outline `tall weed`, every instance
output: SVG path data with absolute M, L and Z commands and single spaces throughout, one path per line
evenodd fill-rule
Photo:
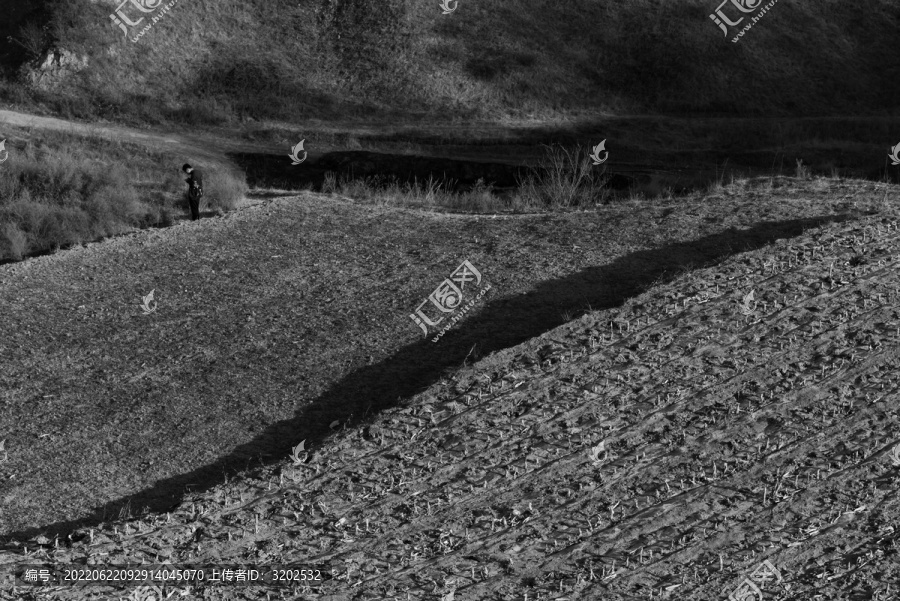
M 535 168 L 519 181 L 519 192 L 524 204 L 542 206 L 550 208 L 564 208 L 594 206 L 606 202 L 610 195 L 606 185 L 605 170 L 597 168 L 592 162 L 586 149 L 580 146 L 568 148 L 558 145 L 546 146 L 545 158 L 540 167 Z

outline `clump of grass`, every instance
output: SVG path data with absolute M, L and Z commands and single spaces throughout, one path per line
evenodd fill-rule
M 641 203 L 646 202 L 647 198 L 643 191 L 634 189 L 629 192 L 628 202 L 633 203 Z
M 212 206 L 225 212 L 234 210 L 238 204 L 246 195 L 249 189 L 245 176 L 223 167 L 214 166 L 205 170 L 204 191 L 205 200 Z
M 332 172 L 327 172 L 324 177 L 324 180 L 321 189 L 322 192 L 326 194 L 332 194 L 338 189 L 336 173 Z
M 727 162 L 727 159 L 722 167 L 721 173 L 719 170 L 718 165 L 716 165 L 716 172 L 715 179 L 707 185 L 706 193 L 712 195 L 723 194 L 727 186 L 725 179 Z M 732 185 L 734 181 L 734 175 L 732 172 Z
M 589 157 L 587 150 L 580 146 L 569 148 L 557 145 L 546 146 L 545 157 L 540 167 L 536 168 L 519 181 L 519 190 L 520 202 L 527 206 L 543 206 L 551 208 L 564 208 L 594 206 L 604 203 L 608 200 L 609 194 L 603 170 L 596 170 Z
M 722 175 L 717 175 L 715 179 L 709 182 L 705 190 L 706 194 L 711 195 L 717 195 L 722 194 L 725 188 Z
M 431 207 L 452 206 L 452 193 L 449 182 L 439 182 L 431 176 L 425 182 L 421 183 L 416 180 L 403 186 L 393 186 L 389 188 L 391 196 L 398 198 L 409 204 Z
M 493 186 L 485 182 L 483 178 L 479 178 L 470 190 L 455 197 L 458 201 L 458 208 L 472 212 L 482 212 L 495 211 L 502 206 L 502 202 L 494 192 Z
M 369 201 L 381 201 L 382 204 L 392 204 L 389 200 L 393 196 L 391 186 L 385 186 L 382 178 L 376 177 L 369 177 L 361 179 L 341 179 L 337 181 L 336 186 L 337 192 L 344 196 L 348 196 L 356 200 Z
M 459 192 L 453 190 L 454 182 L 441 182 L 432 177 L 422 182 L 415 180 L 407 183 L 403 183 L 378 177 L 352 180 L 342 180 L 336 185 L 327 173 L 321 190 L 328 191 L 334 186 L 344 195 L 361 201 L 373 201 L 383 205 L 408 206 L 471 212 L 492 212 L 509 209 L 507 203 L 493 192 L 492 186 L 479 179 L 470 190 Z
M 28 250 L 28 243 L 26 234 L 15 223 L 5 223 L 0 230 L 0 258 L 5 259 L 21 260 Z

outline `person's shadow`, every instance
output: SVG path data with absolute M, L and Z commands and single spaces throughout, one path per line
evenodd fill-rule
M 390 357 L 347 374 L 319 397 L 302 407 L 293 418 L 272 424 L 251 441 L 236 448 L 212 464 L 157 482 L 154 486 L 97 508 L 90 516 L 10 533 L 2 539 L 22 540 L 40 534 L 63 537 L 76 528 L 89 527 L 119 514 L 121 508 L 129 505 L 133 513 L 170 511 L 188 485 L 194 493 L 218 484 L 224 475 L 246 467 L 251 460 L 272 464 L 289 456 L 293 445 L 302 440 L 313 450 L 331 431 L 329 426 L 335 419 L 352 428 L 379 411 L 398 404 L 438 381 L 443 375 L 471 359 L 525 342 L 564 323 L 564 313 L 572 320 L 589 311 L 615 307 L 659 282 L 669 281 L 685 270 L 715 264 L 735 254 L 760 248 L 782 238 L 796 237 L 808 229 L 832 222 L 850 220 L 851 216 L 832 215 L 777 222 L 761 222 L 746 230 L 730 230 L 686 242 L 630 253 L 605 265 L 588 267 L 575 274 L 542 282 L 529 291 L 513 297 L 501 297 L 502 291 L 490 292 L 471 315 L 434 344 L 430 336 L 397 349 Z M 285 366 L 269 366 L 277 373 L 291 371 Z M 290 363 L 290 356 L 279 360 Z

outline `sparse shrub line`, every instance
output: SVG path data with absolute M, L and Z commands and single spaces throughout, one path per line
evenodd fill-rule
M 580 146 L 569 148 L 558 146 L 546 146 L 547 151 L 541 164 L 531 168 L 527 174 L 518 179 L 518 189 L 506 194 L 499 194 L 492 185 L 481 178 L 467 191 L 453 192 L 454 182 L 442 182 L 430 177 L 424 182 L 415 181 L 403 184 L 377 177 L 358 179 L 339 179 L 333 172 L 326 173 L 321 189 L 325 193 L 337 193 L 357 200 L 372 201 L 386 205 L 428 207 L 475 212 L 517 212 L 539 210 L 563 210 L 579 207 L 594 207 L 609 201 L 611 196 L 605 170 L 593 168 L 587 149 Z

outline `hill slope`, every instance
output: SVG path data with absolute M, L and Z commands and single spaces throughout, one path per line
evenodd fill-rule
M 567 119 L 605 114 L 709 112 L 740 115 L 832 115 L 895 112 L 900 91 L 900 61 L 893 45 L 900 20 L 900 7 L 889 0 L 872 0 L 863 11 L 847 0 L 819 3 L 777 3 L 737 44 L 730 41 L 738 27 L 725 36 L 709 17 L 718 6 L 712 0 L 610 2 L 591 0 L 553 3 L 542 0 L 459 2 L 454 13 L 443 15 L 438 2 L 339 0 L 184 0 L 161 12 L 158 0 L 143 3 L 157 9 L 143 14 L 128 3 L 124 16 L 141 24 L 121 30 L 109 17 L 122 4 L 115 0 L 103 2 L 49 0 L 32 14 L 16 14 L 7 27 L 11 34 L 20 23 L 48 21 L 57 46 L 87 58 L 88 67 L 58 89 L 31 96 L 16 86 L 5 85 L 5 100 L 31 106 L 41 102 L 68 116 L 120 118 L 145 123 L 174 122 L 207 123 L 252 119 L 362 118 L 401 119 Z M 8 41 L 0 51 L 10 75 L 26 57 L 22 47 Z M 135 43 L 137 33 L 161 13 L 162 17 Z M 734 20 L 740 14 L 730 5 L 722 10 Z
M 298 562 L 340 573 L 303 599 L 440 599 L 454 590 L 459 599 L 624 599 L 668 592 L 668 598 L 719 599 L 767 557 L 785 579 L 764 588 L 790 599 L 810 599 L 815 593 L 873 594 L 895 580 L 896 469 L 888 456 L 896 444 L 897 212 L 884 206 L 880 216 L 849 224 L 812 186 L 799 191 L 780 179 L 774 201 L 761 208 L 764 189 L 665 208 L 600 212 L 608 232 L 639 232 L 634 238 L 605 235 L 598 222 L 560 242 L 571 252 L 600 239 L 613 259 L 522 291 L 490 300 L 439 343 L 413 342 L 368 366 L 359 366 L 287 423 L 273 424 L 258 441 L 283 454 L 306 439 L 297 466 L 272 456 L 270 465 L 187 498 L 173 510 L 124 523 L 89 525 L 55 543 L 44 535 L 5 548 L 4 565 L 43 561 L 56 565 L 92 557 L 106 565 L 147 562 L 266 566 Z M 58 279 L 52 298 L 75 286 L 73 302 L 91 305 L 56 334 L 54 363 L 37 363 L 38 347 L 3 376 L 10 383 L 31 370 L 35 384 L 54 381 L 50 399 L 37 399 L 23 382 L 9 409 L 60 420 L 48 443 L 21 418 L 4 467 L 22 481 L 10 502 L 25 510 L 27 498 L 57 499 L 77 514 L 139 471 L 129 467 L 90 476 L 89 458 L 113 449 L 123 462 L 153 462 L 143 469 L 156 480 L 169 462 L 202 459 L 178 454 L 213 449 L 216 423 L 204 427 L 204 411 L 226 413 L 251 425 L 271 418 L 295 387 L 328 385 L 327 372 L 372 352 L 355 342 L 389 343 L 396 336 L 390 315 L 416 303 L 418 284 L 398 296 L 395 285 L 409 276 L 382 283 L 400 303 L 394 308 L 379 284 L 365 286 L 365 308 L 381 312 L 356 336 L 349 326 L 367 319 L 334 295 L 336 281 L 292 304 L 285 301 L 305 289 L 295 270 L 276 269 L 281 254 L 305 266 L 295 232 L 346 209 L 334 204 L 323 213 L 282 200 L 243 213 L 242 220 L 272 216 L 234 229 L 231 216 L 215 227 L 232 238 L 231 257 L 253 256 L 244 245 L 253 239 L 261 269 L 241 268 L 240 282 L 207 273 L 211 264 L 192 265 L 176 248 L 224 249 L 189 223 L 152 235 L 169 239 L 159 248 L 146 231 L 87 251 L 76 250 L 3 269 L 6 290 L 49 290 L 46 278 L 64 262 L 93 267 L 83 283 Z M 195 269 L 194 290 L 172 290 L 169 312 L 149 319 L 117 309 L 120 280 L 154 268 L 170 274 Z M 516 254 L 464 251 L 500 291 L 517 288 L 524 273 L 556 269 L 549 232 L 537 236 L 546 250 Z M 433 229 L 459 229 L 502 251 L 508 243 L 497 235 L 512 228 L 520 246 L 545 218 L 511 218 L 491 234 L 492 220 L 442 217 Z M 106 342 L 95 350 L 79 342 L 82 357 L 103 352 L 90 375 L 91 391 L 71 388 L 83 376 L 78 353 L 65 336 L 94 330 Z M 2 310 L 19 324 L 12 330 L 41 341 L 60 319 L 33 319 L 11 304 Z M 99 393 L 113 395 L 106 411 L 124 439 L 110 444 L 108 426 L 77 418 Z M 849 183 L 831 192 L 875 209 L 888 187 Z M 345 275 L 320 264 L 303 267 L 315 281 L 349 276 L 359 291 L 361 271 L 330 250 Z M 62 585 L 35 595 L 18 587 L 17 599 L 82 599 L 85 591 Z M 299 324 L 311 325 L 324 337 L 308 343 L 308 355 L 290 351 Z M 473 342 L 486 351 L 508 348 L 457 372 Z M 602 309 L 548 331 L 584 300 Z M 348 242 L 339 234 L 308 243 L 318 251 Z M 689 270 L 672 283 L 649 287 L 670 269 Z M 225 599 L 225 589 L 213 586 L 188 598 Z M 257 589 L 228 587 L 232 599 L 259 598 Z M 686 238 L 648 244 L 646 233 Z M 587 219 L 582 213 L 557 230 L 562 234 Z M 723 225 L 745 220 L 757 225 L 741 231 Z M 647 221 L 642 229 L 622 225 L 635 217 Z M 331 419 L 345 430 L 326 437 Z M 331 344 L 323 319 L 335 320 Z M 429 379 L 433 385 L 413 396 L 416 385 Z M 41 312 L 67 310 L 55 300 Z M 723 261 L 715 267 L 689 269 L 706 261 Z M 416 283 L 439 277 L 422 271 Z M 54 370 L 57 381 L 33 370 Z M 413 398 L 394 407 L 397 394 Z

